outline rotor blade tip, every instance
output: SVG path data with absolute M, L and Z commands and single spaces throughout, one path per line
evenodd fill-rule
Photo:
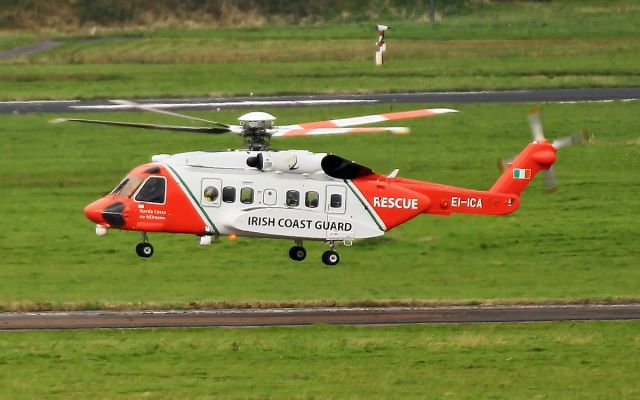
M 455 113 L 459 112 L 458 110 L 445 108 L 437 108 L 435 109 L 431 109 L 431 111 L 437 114 L 451 113 Z
M 62 123 L 68 121 L 67 119 L 63 118 L 54 118 L 56 119 L 49 120 L 49 123 L 57 124 L 58 123 Z
M 400 127 L 402 128 L 399 128 L 392 130 L 393 133 L 399 135 L 403 135 L 410 134 L 411 132 L 410 128 L 404 127 Z

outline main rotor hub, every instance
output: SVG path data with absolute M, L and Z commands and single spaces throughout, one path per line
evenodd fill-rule
M 271 129 L 276 118 L 272 115 L 268 113 L 262 112 L 250 112 L 239 117 L 238 119 L 241 125 L 245 129 Z
M 238 120 L 239 120 L 243 130 L 242 134 L 245 139 L 246 146 L 251 150 L 268 150 L 271 134 L 269 130 L 273 129 L 274 123 L 276 119 L 273 115 L 263 112 L 250 112 L 239 117 Z

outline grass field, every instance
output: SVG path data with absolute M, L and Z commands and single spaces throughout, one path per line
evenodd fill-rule
M 639 60 L 640 46 L 640 7 L 636 2 L 619 0 L 614 2 L 590 2 L 588 7 L 577 1 L 493 3 L 469 13 L 448 16 L 435 26 L 408 20 L 389 21 L 387 64 L 382 67 L 373 66 L 375 33 L 370 22 L 311 26 L 274 26 L 246 29 L 163 29 L 143 31 L 108 31 L 102 40 L 84 40 L 66 33 L 67 44 L 39 54 L 0 62 L 0 99 L 73 98 L 235 95 L 289 93 L 312 93 L 508 89 L 512 88 L 634 86 L 640 84 Z M 0 46 L 12 37 L 7 33 L 0 37 Z
M 288 241 L 239 239 L 201 248 L 193 236 L 151 234 L 156 253 L 152 259 L 141 259 L 133 252 L 139 234 L 113 231 L 99 239 L 81 208 L 113 187 L 131 167 L 149 161 L 151 154 L 239 147 L 238 139 L 74 125 L 50 125 L 45 121 L 58 115 L 0 115 L 0 310 L 76 309 L 170 307 L 431 303 L 438 302 L 640 301 L 638 186 L 640 170 L 639 102 L 543 104 L 546 133 L 550 139 L 588 127 L 597 137 L 597 145 L 562 149 L 556 167 L 561 191 L 545 196 L 540 178 L 523 194 L 521 210 L 507 217 L 454 216 L 450 218 L 423 216 L 388 233 L 383 239 L 358 242 L 353 248 L 339 248 L 343 263 L 330 270 L 319 261 L 325 245 L 307 242 L 308 259 L 300 264 L 288 260 Z M 0 51 L 47 38 L 66 39 L 64 46 L 32 56 L 0 61 L 0 100 L 358 92 L 371 92 L 564 87 L 640 86 L 640 6 L 636 0 L 591 1 L 567 0 L 543 2 L 477 2 L 483 6 L 443 17 L 434 27 L 415 15 L 409 20 L 330 22 L 309 26 L 273 26 L 245 29 L 98 29 L 101 40 L 84 40 L 82 32 L 0 32 Z M 9 332 L 0 333 L 0 399 L 41 398 L 311 398 L 626 399 L 640 398 L 638 379 L 640 351 L 639 321 L 511 324 L 225 329 L 176 329 Z M 517 153 L 531 138 L 524 116 L 533 104 L 455 105 L 462 113 L 409 122 L 413 136 L 363 135 L 281 140 L 275 146 L 337 153 L 385 173 L 400 167 L 400 176 L 485 189 L 498 177 L 495 159 Z M 426 105 L 267 109 L 285 124 L 415 108 Z M 375 34 L 372 23 L 389 23 L 387 63 L 381 69 L 372 66 Z M 82 117 L 176 123 L 171 119 L 136 113 L 84 114 Z M 209 119 L 231 122 L 245 111 L 193 112 Z
M 19 33 L 8 31 L 0 31 L 0 51 L 9 50 L 9 49 L 17 47 L 31 43 L 35 41 L 35 35 L 25 32 L 17 32 Z
M 190 398 L 256 398 L 325 399 L 330 398 L 515 399 L 550 398 L 573 399 L 634 399 L 640 396 L 637 371 L 640 367 L 640 321 L 628 322 L 565 322 L 559 323 L 368 327 L 342 327 L 316 326 L 300 328 L 215 329 L 102 331 L 17 332 L 0 334 L 0 399 L 46 398 L 57 399 L 91 398 L 98 399 L 142 398 L 161 399 Z
M 75 308 L 159 306 L 185 307 L 218 302 L 280 303 L 297 302 L 345 303 L 371 300 L 482 301 L 524 301 L 550 299 L 639 299 L 640 268 L 637 241 L 639 234 L 637 190 L 640 148 L 637 128 L 638 102 L 615 102 L 607 103 L 547 104 L 543 107 L 547 134 L 551 139 L 588 127 L 596 136 L 598 144 L 561 150 L 556 167 L 562 190 L 550 195 L 542 193 L 542 181 L 537 179 L 523 195 L 519 212 L 507 217 L 456 216 L 446 217 L 422 216 L 390 232 L 382 239 L 359 242 L 352 248 L 341 249 L 342 265 L 332 270 L 320 264 L 321 243 L 308 243 L 309 255 L 304 263 L 293 263 L 287 257 L 288 241 L 245 239 L 224 241 L 209 248 L 199 248 L 196 237 L 158 234 L 150 236 L 157 253 L 149 260 L 138 259 L 132 248 L 139 240 L 138 233 L 113 231 L 103 238 L 95 237 L 92 224 L 82 215 L 82 207 L 113 187 L 131 167 L 148 161 L 153 154 L 240 146 L 236 138 L 222 138 L 77 125 L 49 125 L 46 121 L 53 115 L 1 116 L 0 196 L 3 204 L 0 214 L 0 305 L 4 308 Z M 480 189 L 489 188 L 498 175 L 495 159 L 516 153 L 531 139 L 525 116 L 531 104 L 460 105 L 461 113 L 407 122 L 415 132 L 410 136 L 372 135 L 281 140 L 274 146 L 334 152 L 374 168 L 382 174 L 399 167 L 402 176 Z M 289 123 L 390 111 L 392 106 L 374 106 L 267 110 Z M 99 114 L 101 118 L 171 122 L 151 114 Z M 193 113 L 207 118 L 230 122 L 243 111 Z M 405 105 L 392 110 L 413 108 L 419 105 Z

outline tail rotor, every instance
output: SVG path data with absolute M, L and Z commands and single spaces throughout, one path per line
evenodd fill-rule
M 545 139 L 544 137 L 542 121 L 541 120 L 541 113 L 539 108 L 535 108 L 530 111 L 528 115 L 528 119 L 534 142 L 539 142 Z
M 591 144 L 595 143 L 594 135 L 589 133 L 587 129 L 582 130 L 584 131 L 578 132 L 553 140 L 551 143 L 555 149 L 559 149 L 579 144 Z M 528 120 L 534 142 L 541 142 L 546 140 L 544 134 L 543 126 L 541 116 L 541 112 L 539 108 L 535 108 L 528 113 Z M 545 192 L 551 192 L 557 191 L 559 187 L 555 174 L 553 166 L 549 170 L 544 170 L 545 182 Z M 498 160 L 498 167 L 501 172 L 508 168 L 516 157 L 507 157 Z

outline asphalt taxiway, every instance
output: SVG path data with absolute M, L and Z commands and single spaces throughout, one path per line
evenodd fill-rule
M 640 319 L 640 304 L 622 304 L 524 305 L 403 307 L 331 308 L 230 309 L 214 310 L 160 311 L 96 311 L 0 313 L 0 330 L 73 329 L 176 327 L 215 327 L 295 326 L 317 324 L 364 325 L 447 323 L 529 322 L 572 320 L 621 320 Z
M 292 107 L 353 104 L 431 103 L 444 104 L 467 103 L 503 103 L 526 102 L 538 103 L 551 102 L 589 102 L 598 101 L 602 102 L 618 100 L 628 101 L 640 99 L 640 86 L 629 88 L 593 88 L 518 90 L 496 91 L 407 93 L 379 94 L 310 95 L 306 96 L 252 96 L 230 97 L 196 98 L 134 99 L 135 101 L 161 109 L 184 110 L 206 110 L 273 107 Z M 120 111 L 132 110 L 131 106 L 113 103 L 108 100 L 79 100 L 52 100 L 10 101 L 0 102 L 0 113 L 66 113 Z

